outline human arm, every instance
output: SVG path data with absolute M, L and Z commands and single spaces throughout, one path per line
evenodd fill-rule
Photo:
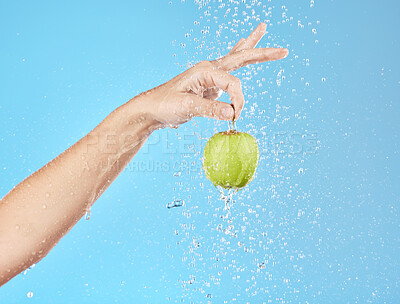
M 247 39 L 242 39 L 226 57 L 210 62 L 201 62 L 163 85 L 141 94 L 118 108 L 109 115 L 93 130 L 78 142 L 13 188 L 0 202 L 0 286 L 34 263 L 40 261 L 79 220 L 114 180 L 131 160 L 154 130 L 166 127 L 174 127 L 186 122 L 195 116 L 202 116 L 228 120 L 239 117 L 244 103 L 244 99 L 239 80 L 228 73 L 247 64 L 284 58 L 287 54 L 287 49 L 253 49 L 265 31 L 265 25 L 261 24 Z M 232 101 L 232 105 L 214 100 L 219 96 L 221 90 L 228 92 Z

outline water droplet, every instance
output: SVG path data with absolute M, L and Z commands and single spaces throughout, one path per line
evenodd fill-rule
M 44 209 L 48 208 L 47 207 L 47 205 L 43 204 L 42 207 Z
M 179 199 L 177 200 L 176 200 L 167 204 L 166 207 L 169 209 L 183 206 L 184 205 L 184 201 Z
M 32 298 L 33 296 L 33 292 L 31 291 L 30 290 L 27 294 L 28 299 L 29 298 Z
M 304 173 L 304 169 L 303 168 L 299 168 L 298 171 L 299 174 L 303 174 Z
M 260 269 L 265 269 L 266 267 L 265 263 L 259 263 L 258 266 Z
M 85 219 L 85 220 L 89 220 L 91 216 L 91 212 L 90 208 L 87 212 L 86 210 Z
M 34 268 L 36 264 L 33 264 L 23 272 L 23 275 L 25 275 L 29 272 L 28 271 Z

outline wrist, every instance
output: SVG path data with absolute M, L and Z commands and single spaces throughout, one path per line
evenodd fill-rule
M 128 120 L 128 124 L 132 126 L 139 124 L 142 128 L 144 132 L 152 133 L 154 131 L 165 127 L 163 123 L 156 118 L 156 114 L 154 110 L 154 105 L 146 94 L 140 94 L 130 100 L 119 108 L 127 113 L 126 119 Z
M 159 123 L 156 121 L 148 110 L 144 100 L 140 97 L 136 97 L 117 108 L 104 119 L 104 121 L 93 130 L 91 136 L 96 137 L 96 141 L 102 146 L 101 150 L 119 154 L 130 150 L 148 138 L 154 130 L 160 129 Z
M 125 123 L 125 127 L 128 132 L 135 130 L 142 134 L 146 134 L 150 135 L 154 131 L 163 127 L 161 123 L 156 119 L 152 110 L 149 102 L 146 97 L 142 95 L 138 95 L 127 102 L 115 110 L 117 118 Z

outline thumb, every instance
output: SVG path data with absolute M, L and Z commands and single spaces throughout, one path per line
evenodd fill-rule
M 190 111 L 194 116 L 207 117 L 222 120 L 233 120 L 235 113 L 233 106 L 230 104 L 216 100 L 212 100 L 200 97 L 192 94 L 189 98 L 191 99 L 191 107 Z

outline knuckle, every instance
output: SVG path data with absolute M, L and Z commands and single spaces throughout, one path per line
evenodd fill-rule
M 230 85 L 233 89 L 238 90 L 242 89 L 241 88 L 241 83 L 240 79 L 234 76 L 232 76 L 230 83 Z
M 207 69 L 211 67 L 212 65 L 212 63 L 208 61 L 204 60 L 202 61 L 201 61 L 195 65 L 198 68 L 202 68 Z
M 213 116 L 218 116 L 219 106 L 217 102 L 214 102 L 213 104 L 212 102 L 210 114 Z
M 234 85 L 240 88 L 241 86 L 241 82 L 239 78 L 235 77 L 234 76 L 233 81 Z

